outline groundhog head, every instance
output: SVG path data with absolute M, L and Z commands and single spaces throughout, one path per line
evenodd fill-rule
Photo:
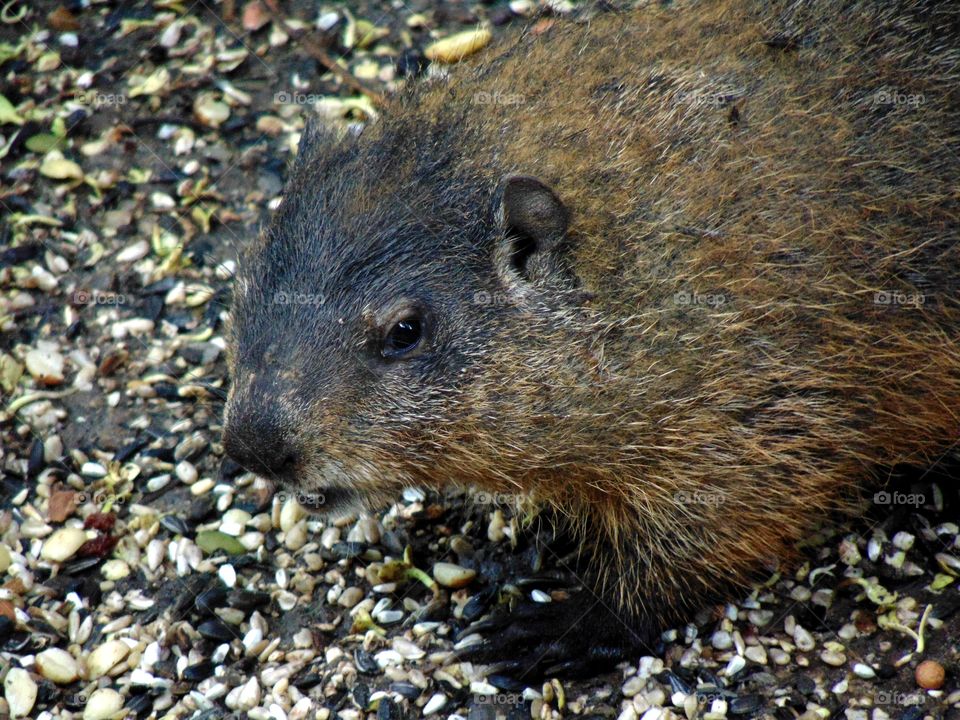
M 229 342 L 232 383 L 225 415 L 224 444 L 229 455 L 244 467 L 297 494 L 303 504 L 325 511 L 390 502 L 402 487 L 461 481 L 477 484 L 490 475 L 509 480 L 508 454 L 535 468 L 538 448 L 536 438 L 523 437 L 531 425 L 517 416 L 537 411 L 540 376 L 536 367 L 556 339 L 567 299 L 576 295 L 575 282 L 564 259 L 569 211 L 546 183 L 535 177 L 499 168 L 465 170 L 456 157 L 456 145 L 401 125 L 384 124 L 336 143 L 312 128 L 306 131 L 284 198 L 267 230 L 242 255 L 235 284 Z

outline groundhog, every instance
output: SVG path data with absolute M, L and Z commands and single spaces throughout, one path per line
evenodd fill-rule
M 565 601 L 520 609 L 472 652 L 481 661 L 507 656 L 511 671 L 578 671 L 596 660 L 623 658 L 765 567 L 797 558 L 796 546 L 828 516 L 862 507 L 892 466 L 930 467 L 960 438 L 960 6 L 929 2 L 787 2 L 717 0 L 646 6 L 538 28 L 454 68 L 447 78 L 410 83 L 377 122 L 338 141 L 321 128 L 307 130 L 281 204 L 268 228 L 245 250 L 236 279 L 229 346 L 232 383 L 225 416 L 224 447 L 236 461 L 282 487 L 322 497 L 329 512 L 386 505 L 406 486 L 468 487 L 522 498 L 565 522 L 589 554 L 587 589 Z

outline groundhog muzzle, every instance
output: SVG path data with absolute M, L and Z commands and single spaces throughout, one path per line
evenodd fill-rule
M 308 128 L 276 217 L 241 259 L 232 312 L 231 387 L 223 435 L 229 455 L 246 467 L 335 511 L 387 505 L 407 486 L 462 487 L 519 497 L 565 523 L 591 553 L 588 600 L 609 609 L 617 619 L 581 632 L 577 602 L 553 602 L 497 634 L 477 651 L 481 660 L 524 638 L 531 658 L 568 670 L 594 658 L 617 658 L 761 569 L 796 557 L 795 545 L 831 514 L 852 511 L 892 466 L 930 467 L 960 441 L 960 9 L 953 3 L 705 2 L 600 14 L 587 23 L 559 22 L 453 69 L 450 78 L 417 82 L 393 100 L 383 119 L 342 140 Z M 565 665 L 559 647 L 578 655 Z

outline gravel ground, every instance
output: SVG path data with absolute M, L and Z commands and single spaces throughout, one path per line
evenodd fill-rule
M 498 599 L 520 591 L 511 581 L 550 562 L 507 510 L 411 490 L 380 515 L 323 523 L 224 459 L 220 442 L 222 398 L 227 384 L 222 335 L 237 247 L 255 234 L 279 196 L 307 104 L 339 123 L 372 121 L 383 96 L 448 49 L 431 43 L 454 32 L 471 32 L 462 43 L 502 42 L 536 9 L 533 2 L 494 3 L 360 2 L 348 6 L 288 2 L 144 2 L 13 0 L 0 7 L 0 476 L 0 717 L 177 718 L 464 718 L 584 716 L 650 720 L 770 717 L 780 720 L 960 718 L 959 492 L 948 474 L 905 475 L 865 508 L 866 520 L 811 539 L 806 563 L 791 574 L 776 575 L 738 602 L 704 610 L 695 624 L 668 632 L 650 655 L 591 680 L 515 686 L 453 657 L 456 634 Z M 541 25 L 570 9 L 556 3 Z

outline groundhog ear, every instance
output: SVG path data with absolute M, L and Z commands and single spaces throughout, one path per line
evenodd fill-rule
M 510 262 L 516 270 L 530 278 L 531 274 L 533 260 L 539 260 L 536 265 L 543 266 L 548 257 L 553 255 L 566 234 L 569 218 L 568 210 L 553 190 L 536 177 L 521 175 L 507 175 L 502 180 L 499 195 L 498 219 L 504 231 L 507 245 L 499 254 Z
M 304 128 L 301 134 L 297 150 L 294 166 L 298 167 L 302 164 L 323 144 L 329 141 L 328 134 L 324 129 L 319 119 L 311 114 L 306 116 Z

